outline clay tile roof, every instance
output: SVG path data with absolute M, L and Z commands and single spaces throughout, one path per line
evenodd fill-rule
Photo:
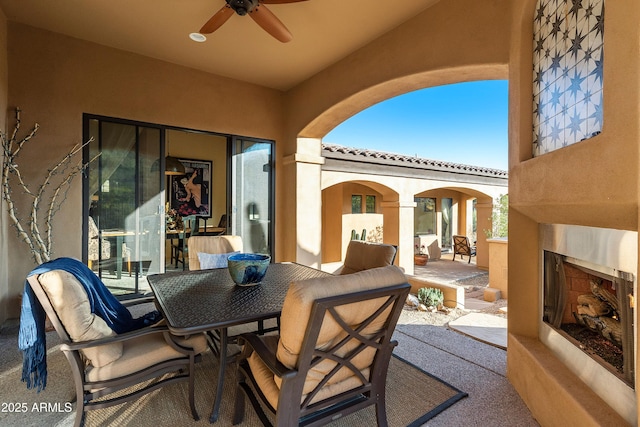
M 446 171 L 461 173 L 467 173 L 504 178 L 508 178 L 508 172 L 503 170 L 489 168 L 478 166 L 461 164 L 443 161 L 429 159 L 393 153 L 348 147 L 335 144 L 330 144 L 322 143 L 322 149 L 324 157 L 337 157 L 331 154 L 340 154 L 339 158 L 365 162 L 378 160 L 382 163 L 392 163 L 398 166 L 419 167 L 427 169 L 436 169 Z

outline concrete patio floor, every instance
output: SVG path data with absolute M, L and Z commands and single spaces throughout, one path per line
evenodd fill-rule
M 488 272 L 476 267 L 474 257 L 469 264 L 466 259 L 452 261 L 452 254 L 443 254 L 441 260 L 430 260 L 425 267 L 416 266 L 415 275 L 426 278 L 431 282 L 452 284 L 465 288 L 465 304 L 449 315 L 427 315 L 423 312 L 404 310 L 394 335 L 399 344 L 395 351 L 397 355 L 465 392 L 469 395 L 429 421 L 424 426 L 537 426 L 537 423 L 506 377 L 506 309 L 506 300 L 500 300 L 494 303 L 487 302 L 482 299 L 482 289 L 488 285 Z M 503 348 L 499 343 L 502 336 L 505 340 Z M 500 337 L 487 338 L 486 333 Z M 498 343 L 488 344 L 497 339 Z
M 427 426 L 534 426 L 538 424 L 522 400 L 506 378 L 506 350 L 500 346 L 486 343 L 496 338 L 486 338 L 492 335 L 504 336 L 506 345 L 506 300 L 490 303 L 483 300 L 482 291 L 488 284 L 488 272 L 475 267 L 475 257 L 469 264 L 467 259 L 452 261 L 452 254 L 444 254 L 440 260 L 429 261 L 425 267 L 416 266 L 415 276 L 427 278 L 432 282 L 452 284 L 465 287 L 465 307 L 457 309 L 452 317 L 424 316 L 421 312 L 405 310 L 400 318 L 394 337 L 399 343 L 395 353 L 470 395 L 426 423 Z M 454 329 L 456 323 L 467 323 L 469 328 L 464 334 Z M 470 322 L 463 322 L 469 316 Z

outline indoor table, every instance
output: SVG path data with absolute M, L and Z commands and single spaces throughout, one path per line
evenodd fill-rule
M 176 335 L 186 336 L 199 333 L 210 333 L 217 330 L 220 334 L 219 369 L 216 396 L 209 422 L 215 422 L 218 418 L 227 359 L 227 327 L 275 318 L 279 317 L 289 284 L 294 281 L 328 276 L 332 274 L 295 263 L 271 263 L 268 268 L 265 277 L 260 284 L 252 286 L 238 286 L 232 280 L 227 268 L 193 271 L 175 272 L 147 276 L 148 281 L 156 297 L 156 305 L 165 317 L 169 330 Z

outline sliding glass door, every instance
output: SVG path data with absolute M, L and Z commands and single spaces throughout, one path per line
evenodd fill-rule
M 90 161 L 85 176 L 85 235 L 87 243 L 84 249 L 84 259 L 90 267 L 116 295 L 140 294 L 148 291 L 145 275 L 163 272 L 164 266 L 164 214 L 163 210 L 164 202 L 163 174 L 159 165 L 163 148 L 163 133 L 160 128 L 98 117 L 85 116 L 85 139 L 93 138 L 85 151 L 85 162 Z
M 170 267 L 177 256 L 167 257 L 181 232 L 188 234 L 179 212 L 174 213 L 172 204 L 164 205 L 168 201 L 185 202 L 175 198 L 176 190 L 172 184 L 168 195 L 165 186 L 165 156 L 170 156 L 185 167 L 182 176 L 172 174 L 170 182 L 185 185 L 192 174 L 185 174 L 195 164 L 208 165 L 201 184 L 202 207 L 206 205 L 208 215 L 202 215 L 200 226 L 211 228 L 216 232 L 242 236 L 244 252 L 273 254 L 274 228 L 273 222 L 274 210 L 273 143 L 269 141 L 209 133 L 90 115 L 84 115 L 84 138 L 93 140 L 84 148 L 84 162 L 88 163 L 83 183 L 84 188 L 83 259 L 115 295 L 124 297 L 149 292 L 146 275 L 166 272 L 164 268 L 176 268 L 178 263 Z M 171 214 L 171 233 L 167 228 L 167 209 Z
M 232 158 L 231 213 L 231 233 L 243 237 L 243 252 L 273 254 L 273 203 L 274 199 L 273 194 L 274 185 L 273 174 L 273 150 L 272 143 L 260 140 L 236 137 L 232 139 Z

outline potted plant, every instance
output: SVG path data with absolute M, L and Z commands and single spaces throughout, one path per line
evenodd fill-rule
M 416 248 L 416 252 L 414 255 L 414 264 L 416 265 L 423 266 L 427 264 L 429 258 L 424 245 L 416 245 L 415 248 Z

